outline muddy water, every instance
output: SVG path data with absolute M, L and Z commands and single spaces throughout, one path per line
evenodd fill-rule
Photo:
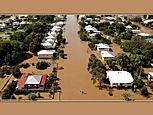
M 59 70 L 58 75 L 60 79 L 62 91 L 61 98 L 63 100 L 70 100 L 89 99 L 99 99 L 96 97 L 101 97 L 101 96 L 97 88 L 94 87 L 91 80 L 90 79 L 91 77 L 88 71 L 87 70 L 87 65 L 89 57 L 89 53 L 88 55 L 87 50 L 88 48 L 87 43 L 83 42 L 81 42 L 78 36 L 77 31 L 78 31 L 77 18 L 73 15 L 68 15 L 65 27 L 65 33 L 64 33 L 68 43 L 65 48 L 65 52 L 67 55 L 67 59 L 61 60 L 59 60 L 59 66 L 65 67 L 64 68 L 63 70 Z M 86 92 L 88 94 L 83 94 L 79 91 L 82 90 Z
M 104 90 L 100 90 L 96 87 L 95 87 L 90 79 L 91 77 L 90 73 L 87 70 L 88 61 L 89 57 L 90 54 L 87 53 L 88 49 L 88 47 L 87 42 L 81 42 L 77 33 L 78 29 L 77 19 L 76 17 L 72 15 L 68 15 L 65 27 L 65 31 L 64 34 L 66 38 L 68 43 L 65 47 L 65 52 L 67 55 L 67 59 L 61 59 L 58 61 L 59 67 L 63 67 L 65 69 L 59 70 L 58 71 L 58 76 L 60 79 L 60 84 L 62 91 L 61 95 L 59 95 L 60 99 L 63 100 L 122 100 L 123 98 L 121 95 L 124 93 L 129 93 L 132 95 L 131 98 L 136 99 L 145 99 L 145 98 L 139 95 L 135 94 L 131 94 L 131 92 L 130 90 L 124 91 L 126 90 L 114 90 L 113 93 L 115 95 L 111 96 L 108 96 L 108 91 Z M 87 93 L 85 94 L 83 94 L 79 91 L 82 90 Z M 58 95 L 57 93 L 56 98 L 58 101 Z

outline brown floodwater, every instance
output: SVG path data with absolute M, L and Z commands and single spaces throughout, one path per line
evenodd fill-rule
M 77 19 L 76 16 L 72 15 L 68 15 L 65 27 L 64 34 L 66 38 L 68 43 L 65 47 L 64 50 L 67 55 L 67 59 L 61 59 L 58 61 L 58 65 L 59 67 L 63 67 L 65 69 L 59 70 L 58 71 L 58 76 L 60 79 L 60 84 L 62 91 L 62 92 L 60 95 L 60 99 L 63 100 L 119 100 L 123 99 L 121 95 L 126 92 L 127 93 L 131 93 L 131 91 L 130 90 L 124 91 L 126 90 L 114 90 L 113 93 L 115 95 L 111 96 L 108 96 L 108 91 L 104 90 L 100 90 L 96 87 L 95 86 L 90 79 L 91 79 L 91 75 L 90 74 L 87 70 L 88 61 L 89 57 L 90 54 L 87 53 L 88 49 L 88 47 L 87 42 L 83 42 L 80 40 L 78 35 L 77 32 L 79 29 L 79 27 L 77 23 Z M 141 96 L 136 94 L 132 94 L 132 98 L 137 99 L 143 99 L 145 98 Z M 79 91 L 82 90 L 87 93 L 85 94 L 83 94 Z M 57 96 L 59 95 L 57 94 L 56 94 Z

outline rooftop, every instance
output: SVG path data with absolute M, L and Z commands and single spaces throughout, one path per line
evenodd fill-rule
M 153 42 L 153 38 L 147 38 L 146 41 L 151 42 Z
M 28 76 L 28 77 L 25 83 L 26 84 L 40 84 L 41 78 L 42 80 L 42 75 L 32 75 Z
M 114 52 L 110 51 L 101 51 L 101 56 L 104 57 L 115 57 L 115 56 Z
M 109 79 L 110 83 L 132 83 L 133 82 L 133 78 L 131 74 L 129 72 L 125 71 L 107 71 L 107 76 Z
M 149 24 L 147 23 L 153 22 L 153 19 L 147 19 L 149 20 L 144 20 L 143 23 L 145 24 Z
M 137 35 L 142 36 L 146 37 L 144 36 L 150 36 L 150 34 L 146 33 L 140 33 Z
M 55 53 L 55 50 L 42 50 L 37 53 L 38 55 L 45 54 L 51 55 Z
M 21 77 L 18 81 L 18 86 L 20 87 L 24 87 L 25 84 L 37 84 L 44 85 L 46 80 L 47 75 L 45 74 L 37 74 L 23 73 Z

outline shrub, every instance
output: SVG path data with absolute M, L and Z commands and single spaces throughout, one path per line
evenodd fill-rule
M 27 68 L 31 65 L 28 63 L 24 63 L 26 64 L 22 64 L 23 69 L 24 68 Z
M 37 98 L 40 98 L 41 97 L 40 92 L 37 92 Z
M 145 86 L 140 89 L 141 95 L 147 96 L 149 93 L 148 94 L 148 90 Z
M 114 43 L 115 43 L 120 45 L 122 43 L 120 38 L 121 37 L 117 36 L 113 39 Z
M 35 93 L 29 93 L 28 95 L 28 99 L 30 100 L 34 100 L 32 101 L 36 100 L 37 97 Z
M 130 95 L 130 94 L 125 93 L 121 96 L 123 96 L 123 100 L 127 101 L 131 100 L 129 99 Z
M 46 69 L 49 65 L 47 62 L 43 61 L 39 62 L 37 62 L 36 67 L 38 69 Z
M 62 58 L 64 58 L 64 53 L 60 53 L 59 56 Z
M 88 45 L 92 51 L 93 49 L 94 51 L 95 45 L 93 42 L 89 42 Z
M 64 50 L 62 49 L 58 49 L 58 51 L 57 51 L 59 56 L 62 58 L 64 58 Z
M 90 40 L 86 34 L 85 33 L 81 33 L 80 35 L 80 39 L 83 41 L 89 41 Z
M 15 90 L 14 94 L 19 95 L 28 95 L 30 92 L 31 91 L 25 90 Z

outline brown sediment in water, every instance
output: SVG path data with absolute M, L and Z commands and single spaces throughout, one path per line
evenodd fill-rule
M 122 90 L 114 90 L 113 92 L 114 96 L 109 96 L 107 90 L 100 90 L 96 87 L 95 87 L 90 79 L 91 79 L 91 74 L 87 71 L 87 67 L 89 58 L 88 47 L 87 42 L 81 42 L 77 33 L 79 28 L 78 29 L 77 19 L 76 17 L 72 15 L 68 15 L 65 27 L 65 31 L 64 34 L 66 38 L 68 43 L 65 47 L 64 50 L 67 55 L 67 59 L 61 59 L 58 61 L 59 67 L 63 67 L 65 69 L 59 70 L 58 71 L 58 76 L 60 79 L 60 84 L 62 91 L 61 96 L 61 100 L 119 100 L 123 99 L 121 95 L 126 92 L 131 94 L 131 90 L 126 90 L 128 91 Z M 147 99 L 145 98 L 140 95 L 135 94 L 131 96 L 131 98 L 138 99 Z M 87 94 L 82 93 L 80 92 L 83 91 Z

